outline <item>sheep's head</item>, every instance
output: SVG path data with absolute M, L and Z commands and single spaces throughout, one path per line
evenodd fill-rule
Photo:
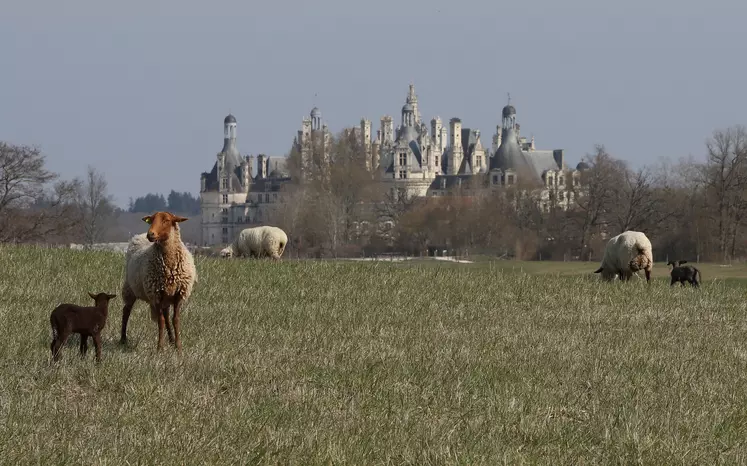
M 221 258 L 222 257 L 227 258 L 231 258 L 233 255 L 233 247 L 231 246 L 229 246 L 220 251 Z
M 187 218 L 174 215 L 168 212 L 160 211 L 148 216 L 143 217 L 142 220 L 150 225 L 149 229 L 146 236 L 150 242 L 164 242 L 168 240 L 173 230 L 178 230 L 178 223 L 188 220 Z
M 649 259 L 643 254 L 639 254 L 629 262 L 629 267 L 631 271 L 636 272 L 643 270 L 649 267 L 650 263 Z
M 88 292 L 89 296 L 93 299 L 97 305 L 100 304 L 108 304 L 109 300 L 110 300 L 116 297 L 116 294 L 112 294 L 102 293 L 95 294 Z

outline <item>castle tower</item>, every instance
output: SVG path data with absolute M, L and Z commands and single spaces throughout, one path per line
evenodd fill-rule
M 393 119 L 390 115 L 386 115 L 381 118 L 381 123 L 382 140 L 381 138 L 382 145 L 386 145 L 390 144 L 394 142 L 394 132 Z
M 413 109 L 414 122 L 413 126 L 417 123 L 421 121 L 421 117 L 419 113 L 417 97 L 415 91 L 414 84 L 411 83 L 409 86 L 409 90 L 407 100 L 406 98 L 406 103 L 411 105 Z
M 365 155 L 366 161 L 366 166 L 368 170 L 372 170 L 371 143 L 371 121 L 362 117 L 360 124 L 361 132 L 361 145 Z
M 318 107 L 314 107 L 311 111 L 310 115 L 311 117 L 311 130 L 314 131 L 322 129 L 322 124 L 321 113 Z
M 432 145 L 438 148 L 442 147 L 441 146 L 441 130 L 443 127 L 442 120 L 438 117 L 431 119 L 431 125 Z
M 458 174 L 459 167 L 461 166 L 463 158 L 462 135 L 462 124 L 460 119 L 455 117 L 450 120 L 451 145 L 449 156 L 447 162 L 447 174 L 452 175 Z
M 227 162 L 237 167 L 240 163 L 239 154 L 236 143 L 237 139 L 237 119 L 231 114 L 230 114 L 224 118 L 224 144 L 221 152 L 227 155 Z

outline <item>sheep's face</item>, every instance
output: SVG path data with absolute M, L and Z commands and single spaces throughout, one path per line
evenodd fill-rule
M 146 236 L 149 241 L 158 243 L 167 241 L 169 238 L 172 231 L 179 228 L 177 223 L 187 221 L 187 218 L 176 216 L 168 212 L 157 212 L 149 216 L 143 217 L 142 220 L 150 225 L 149 229 Z

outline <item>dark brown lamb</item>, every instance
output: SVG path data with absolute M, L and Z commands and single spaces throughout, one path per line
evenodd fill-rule
M 681 286 L 685 287 L 685 282 L 690 283 L 692 287 L 699 287 L 699 279 L 703 280 L 699 269 L 691 265 L 684 265 L 687 261 L 683 260 L 681 261 L 668 261 L 667 266 L 672 265 L 670 286 L 674 286 L 675 282 L 680 282 Z
M 96 350 L 96 361 L 101 362 L 101 332 L 105 326 L 108 313 L 108 302 L 117 295 L 104 293 L 100 293 L 95 295 L 89 292 L 89 296 L 95 301 L 95 306 L 82 306 L 74 304 L 64 303 L 57 306 L 50 315 L 50 322 L 52 329 L 52 342 L 50 347 L 54 361 L 59 361 L 61 357 L 61 349 L 71 334 L 76 333 L 80 334 L 80 350 L 81 356 L 85 356 L 88 348 L 87 342 L 89 337 L 93 338 Z

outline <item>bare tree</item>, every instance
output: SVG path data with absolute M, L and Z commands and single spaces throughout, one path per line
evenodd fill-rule
M 618 195 L 616 185 L 620 182 L 623 171 L 619 162 L 608 153 L 603 145 L 595 145 L 595 154 L 587 157 L 590 168 L 583 173 L 580 186 L 573 189 L 575 204 L 570 214 L 578 232 L 580 255 L 584 253 L 593 231 L 606 228 L 608 222 L 607 213 L 617 201 Z
M 736 239 L 740 225 L 745 219 L 747 212 L 747 198 L 744 193 L 747 188 L 747 132 L 743 126 L 735 126 L 722 130 L 716 130 L 706 143 L 707 151 L 707 158 L 703 174 L 703 180 L 706 187 L 706 193 L 713 206 L 712 212 L 717 228 L 719 251 L 725 261 L 730 253 L 733 257 Z
M 110 220 L 113 213 L 113 205 L 111 196 L 107 192 L 107 182 L 103 174 L 99 172 L 93 167 L 88 166 L 86 180 L 82 185 L 79 192 L 78 204 L 80 209 L 83 222 L 83 229 L 85 243 L 90 245 L 99 241 L 106 232 L 110 224 Z
M 45 169 L 45 157 L 37 147 L 14 145 L 0 141 L 0 241 L 18 241 L 22 242 L 46 240 L 67 235 L 76 224 L 78 220 L 75 210 L 74 200 L 79 184 L 76 179 L 71 182 L 57 181 L 58 175 Z

